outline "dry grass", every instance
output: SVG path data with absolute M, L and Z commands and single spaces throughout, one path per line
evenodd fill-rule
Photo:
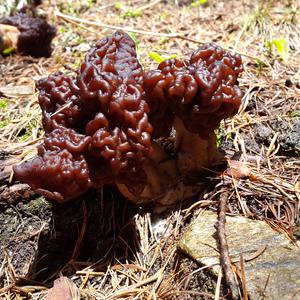
M 12 56 L 1 60 L 0 71 L 0 88 L 1 103 L 6 103 L 0 112 L 0 147 L 24 160 L 34 154 L 36 145 L 42 138 L 40 111 L 37 102 L 37 95 L 34 91 L 34 80 L 59 70 L 72 73 L 78 66 L 87 49 L 98 39 L 110 33 L 109 25 L 165 34 L 157 37 L 153 34 L 136 33 L 139 59 L 147 70 L 157 64 L 150 59 L 148 52 L 155 51 L 164 55 L 177 54 L 179 58 L 186 55 L 196 48 L 198 43 L 212 41 L 243 55 L 245 70 L 240 82 L 244 95 L 243 104 L 238 115 L 222 125 L 222 133 L 228 144 L 226 150 L 229 157 L 239 151 L 242 160 L 252 172 L 249 178 L 240 179 L 224 174 L 219 174 L 220 184 L 212 191 L 204 192 L 202 196 L 184 209 L 176 208 L 158 221 L 153 221 L 152 212 L 138 213 L 133 218 L 137 233 L 135 250 L 124 239 L 122 242 L 126 253 L 130 254 L 119 262 L 117 257 L 108 256 L 97 262 L 80 262 L 76 260 L 85 229 L 83 223 L 73 258 L 61 271 L 73 268 L 73 274 L 70 278 L 77 286 L 83 298 L 92 299 L 212 299 L 219 293 L 218 287 L 213 294 L 188 289 L 192 271 L 180 268 L 181 257 L 176 253 L 176 242 L 187 223 L 205 208 L 215 209 L 218 205 L 218 191 L 225 186 L 229 194 L 229 212 L 265 220 L 277 230 L 285 233 L 292 240 L 296 239 L 294 234 L 300 224 L 300 159 L 281 155 L 276 133 L 268 145 L 261 145 L 260 151 L 249 151 L 245 137 L 255 137 L 255 124 L 266 124 L 271 120 L 290 120 L 300 112 L 300 72 L 299 68 L 300 52 L 299 2 L 295 1 L 208 1 L 206 6 L 190 7 L 190 1 L 180 0 L 159 1 L 131 0 L 118 2 L 121 6 L 110 1 L 55 1 L 42 5 L 51 20 L 57 25 L 58 31 L 53 56 L 48 59 L 33 59 L 28 57 Z M 3 284 L 0 290 L 0 296 L 4 299 L 45 298 L 47 287 L 28 281 L 20 286 L 8 255 L 4 260 L 0 265 L 0 276 Z M 289 59 L 283 62 L 274 48 L 270 53 L 265 42 L 282 37 L 288 41 L 290 48 Z M 103 26 L 93 26 L 75 19 L 62 18 L 57 11 L 80 19 L 101 22 Z M 11 86 L 26 87 L 17 93 L 3 89 Z M 195 275 L 204 268 L 194 268 Z

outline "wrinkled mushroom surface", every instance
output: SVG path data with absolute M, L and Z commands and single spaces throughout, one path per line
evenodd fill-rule
M 205 44 L 192 54 L 189 60 L 183 61 L 171 59 L 160 64 L 157 69 L 145 73 L 138 61 L 134 42 L 126 33 L 118 31 L 111 36 L 101 39 L 87 54 L 77 74 L 73 76 L 57 73 L 38 81 L 36 86 L 39 91 L 39 101 L 43 116 L 43 126 L 46 133 L 43 144 L 38 148 L 38 156 L 14 168 L 16 177 L 28 183 L 38 192 L 48 197 L 61 202 L 77 197 L 85 192 L 91 187 L 98 188 L 105 184 L 116 184 L 123 195 L 135 203 L 154 201 L 168 205 L 193 194 L 195 189 L 184 184 L 184 178 L 192 173 L 201 172 L 203 168 L 211 167 L 222 158 L 217 150 L 214 132 L 222 119 L 232 116 L 237 112 L 241 101 L 241 94 L 237 79 L 242 70 L 241 58 L 237 55 L 230 54 L 214 44 Z M 162 145 L 161 139 L 165 137 L 170 138 L 175 129 L 175 155 L 171 158 Z
M 112 181 L 123 183 L 133 192 L 141 192 L 146 184 L 147 176 L 142 168 L 143 163 L 148 157 L 152 148 L 152 142 L 151 137 L 152 129 L 147 116 L 149 109 L 144 97 L 142 86 L 143 71 L 136 57 L 135 44 L 128 35 L 117 31 L 115 34 L 98 42 L 86 56 L 76 77 L 72 77 L 58 73 L 38 81 L 36 86 L 39 91 L 39 101 L 43 114 L 43 125 L 46 135 L 38 157 L 25 164 L 15 167 L 15 173 L 18 178 L 31 184 L 34 189 L 49 190 L 48 197 L 60 201 L 78 196 L 80 189 L 83 194 L 91 186 L 97 187 Z M 74 185 L 78 184 L 68 191 L 68 195 L 64 195 L 63 191 L 69 178 L 74 178 Z M 55 171 L 57 175 L 46 185 L 47 173 L 51 174 Z M 79 161 L 83 168 L 83 173 L 78 172 Z M 57 160 L 53 165 L 53 160 L 57 155 Z M 77 174 L 80 179 L 80 185 L 77 179 Z M 66 169 L 67 164 L 70 168 Z
M 208 135 L 219 126 L 221 120 L 231 116 L 235 114 L 240 106 L 242 94 L 238 86 L 237 78 L 243 69 L 240 56 L 231 54 L 225 51 L 221 48 L 213 44 L 205 44 L 193 53 L 189 60 L 183 61 L 172 59 L 160 63 L 157 70 L 152 70 L 145 74 L 144 81 L 144 87 L 150 108 L 150 121 L 155 120 L 154 131 L 159 132 L 166 115 L 171 115 L 171 121 L 169 127 L 161 133 L 167 136 L 172 128 L 174 115 L 178 116 L 183 122 L 186 128 L 193 133 L 198 133 L 204 136 Z

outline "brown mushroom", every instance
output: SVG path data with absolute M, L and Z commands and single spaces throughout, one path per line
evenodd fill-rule
M 39 93 L 39 103 L 42 109 L 44 129 L 46 133 L 43 145 L 38 148 L 38 156 L 14 168 L 16 177 L 30 184 L 32 188 L 52 199 L 62 202 L 80 196 L 91 187 L 98 188 L 106 184 L 115 184 L 125 197 L 137 204 L 154 201 L 164 205 L 168 205 L 192 195 L 199 188 L 186 185 L 184 178 L 195 172 L 200 172 L 204 168 L 209 168 L 221 159 L 216 144 L 214 131 L 219 125 L 221 120 L 236 113 L 240 104 L 241 95 L 236 78 L 242 70 L 240 57 L 229 53 L 214 45 L 208 44 L 193 53 L 189 61 L 168 60 L 160 64 L 158 69 L 145 74 L 137 59 L 134 41 L 126 34 L 119 31 L 101 40 L 88 52 L 76 76 L 72 77 L 61 73 L 57 73 L 37 82 Z M 177 156 L 170 158 L 159 138 L 170 137 L 173 127 L 176 131 L 176 146 Z

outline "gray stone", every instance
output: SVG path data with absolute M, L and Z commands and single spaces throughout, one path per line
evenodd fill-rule
M 265 124 L 258 124 L 254 125 L 255 135 L 255 139 L 258 144 L 262 144 L 269 145 L 272 139 L 277 132 L 279 134 L 275 143 L 279 143 L 280 145 L 279 153 L 286 155 L 300 157 L 300 117 L 294 117 L 287 120 L 274 120 L 269 122 Z
M 252 220 L 239 216 L 226 216 L 226 232 L 232 261 L 238 265 L 240 254 L 241 252 L 245 261 L 245 271 L 247 287 L 251 299 L 261 299 L 265 295 L 265 299 L 292 299 L 300 299 L 300 245 L 294 245 L 282 234 L 275 231 L 265 222 Z M 218 248 L 216 238 L 216 230 L 214 226 L 217 220 L 217 214 L 212 212 L 204 212 L 186 230 L 178 244 L 179 249 L 187 254 L 197 261 L 202 265 L 211 266 L 212 271 L 217 275 L 220 271 Z M 260 255 L 253 259 L 256 253 Z

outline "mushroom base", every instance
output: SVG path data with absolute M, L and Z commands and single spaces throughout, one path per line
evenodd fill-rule
M 223 155 L 219 151 L 217 147 L 216 140 L 216 136 L 213 130 L 206 138 L 201 137 L 198 133 L 192 133 L 186 129 L 182 122 L 179 118 L 176 118 L 174 126 L 176 131 L 175 146 L 177 154 L 177 166 L 179 171 L 182 176 L 187 176 L 192 173 L 201 173 L 204 169 L 208 169 L 222 161 Z
M 129 200 L 136 204 L 140 204 L 147 203 L 154 201 L 160 203 L 164 205 L 169 205 L 173 203 L 177 200 L 178 201 L 179 197 L 183 195 L 184 191 L 184 187 L 179 185 L 178 184 L 180 174 L 179 173 L 175 161 L 168 158 L 167 154 L 165 152 L 156 142 L 152 142 L 152 146 L 153 150 L 150 157 L 149 161 L 143 166 L 143 170 L 144 170 L 147 176 L 147 183 L 141 194 L 135 195 L 129 191 L 125 184 L 116 183 L 121 193 Z
M 20 33 L 20 31 L 14 26 L 4 24 L 0 24 L 0 55 L 4 50 L 9 49 L 17 50 L 17 44 Z
M 223 156 L 217 149 L 215 132 L 213 132 L 205 139 L 194 133 L 187 131 L 180 120 L 176 120 L 176 133 L 175 150 L 177 155 L 176 159 L 170 159 L 165 152 L 157 143 L 153 142 L 153 152 L 148 162 L 144 165 L 143 169 L 147 175 L 147 183 L 141 194 L 135 195 L 129 191 L 125 184 L 116 183 L 120 191 L 129 201 L 138 204 L 144 204 L 154 202 L 159 205 L 164 206 L 169 206 L 175 203 L 195 195 L 200 191 L 199 185 L 189 185 L 185 184 L 185 179 L 192 175 L 198 174 L 218 163 L 222 160 Z

